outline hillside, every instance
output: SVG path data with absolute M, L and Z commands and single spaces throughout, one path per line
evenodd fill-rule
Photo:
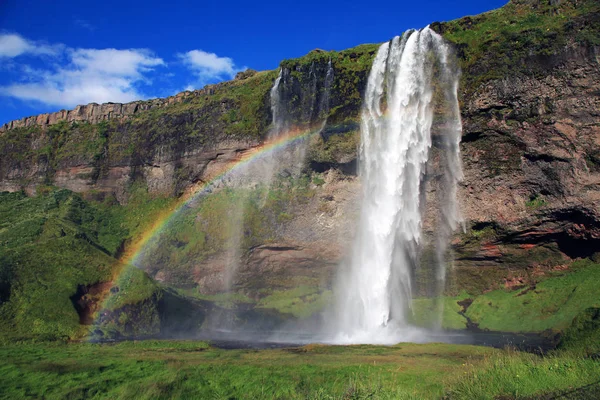
M 594 0 L 549 2 L 518 0 L 490 13 L 430 25 L 455 47 L 462 70 L 460 93 L 464 128 L 461 149 L 465 177 L 459 193 L 467 230 L 454 239 L 455 265 L 445 294 L 452 299 L 447 324 L 460 329 L 472 324 L 495 330 L 513 330 L 520 315 L 503 306 L 561 276 L 575 276 L 573 286 L 586 292 L 578 307 L 569 308 L 556 323 L 531 324 L 531 330 L 562 329 L 585 307 L 599 306 L 582 282 L 597 273 L 597 264 L 573 260 L 589 258 L 597 262 L 600 243 L 600 7 Z M 229 81 L 169 98 L 124 104 L 92 105 L 7 123 L 0 132 L 0 190 L 11 192 L 0 194 L 0 261 L 0 311 L 17 336 L 82 337 L 88 329 L 80 326 L 79 298 L 87 293 L 95 313 L 118 271 L 127 268 L 119 261 L 159 216 L 169 212 L 181 197 L 265 143 L 273 116 L 270 106 L 270 90 L 279 71 L 249 72 Z M 322 102 L 324 91 L 311 89 L 311 75 L 321 88 L 330 62 L 334 73 L 325 128 L 310 138 L 303 176 L 278 176 L 273 187 L 248 189 L 243 181 L 216 190 L 185 208 L 149 247 L 143 273 L 132 268 L 133 298 L 106 307 L 115 312 L 101 322 L 109 335 L 156 334 L 164 328 L 164 295 L 195 304 L 202 315 L 208 306 L 260 314 L 266 324 L 288 317 L 311 317 L 327 303 L 334 270 L 350 246 L 360 187 L 356 169 L 362 96 L 377 45 L 367 44 L 339 52 L 316 50 L 301 58 L 283 61 L 279 67 L 289 72 L 284 101 L 296 126 L 307 128 L 322 119 L 310 101 Z M 223 296 L 229 243 L 232 239 L 231 223 L 244 226 L 233 297 Z M 242 219 L 222 218 L 240 198 L 250 199 Z M 563 303 L 530 314 L 542 321 Z M 494 321 L 488 316 L 501 309 L 508 321 Z M 473 308 L 462 310 L 456 301 L 473 300 Z M 417 285 L 415 296 L 426 296 L 423 285 Z M 121 316 L 128 309 L 135 323 Z M 425 231 L 431 233 L 432 221 L 425 221 Z

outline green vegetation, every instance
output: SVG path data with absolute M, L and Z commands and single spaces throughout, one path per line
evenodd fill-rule
M 166 342 L 147 341 L 105 345 L 73 344 L 7 346 L 0 349 L 0 355 L 4 361 L 0 369 L 0 392 L 5 398 L 16 399 L 27 397 L 64 398 L 158 399 L 163 398 L 295 399 L 438 398 L 444 393 L 443 380 L 462 367 L 466 359 L 475 364 L 487 354 L 495 353 L 494 349 L 449 345 L 401 345 L 390 347 L 361 346 L 335 347 L 312 345 L 297 349 L 267 350 L 221 350 L 209 347 L 203 342 Z
M 545 279 L 533 286 L 513 291 L 498 290 L 478 296 L 467 310 L 466 315 L 483 329 L 519 332 L 539 332 L 547 329 L 564 330 L 579 313 L 589 307 L 600 307 L 600 300 L 596 283 L 600 277 L 600 266 L 586 261 L 573 263 L 572 271 L 563 275 Z
M 0 252 L 0 313 L 7 322 L 0 331 L 5 338 L 75 338 L 87 334 L 87 326 L 82 326 L 75 305 L 81 289 L 107 283 L 116 288 L 105 300 L 102 294 L 88 295 L 96 303 L 87 318 L 97 319 L 100 305 L 108 312 L 98 328 L 101 336 L 139 336 L 160 329 L 156 303 L 162 298 L 161 289 L 142 271 L 124 266 L 117 261 L 123 245 L 147 230 L 151 221 L 171 212 L 176 200 L 165 197 L 149 195 L 144 187 L 133 185 L 130 189 L 130 202 L 124 206 L 114 205 L 110 199 L 94 204 L 71 192 L 40 186 L 38 196 L 28 197 L 21 193 L 4 193 L 0 195 L 0 242 L 3 246 Z M 298 318 L 305 318 L 322 310 L 332 295 L 320 286 L 320 279 L 317 275 L 267 276 L 248 280 L 231 295 L 205 295 L 189 279 L 197 262 L 225 249 L 240 224 L 227 228 L 234 218 L 223 221 L 222 216 L 236 204 L 244 207 L 241 250 L 275 240 L 295 208 L 314 196 L 314 177 L 279 178 L 270 190 L 260 187 L 253 189 L 221 189 L 186 206 L 147 248 L 149 271 L 153 275 L 159 270 L 167 274 L 169 284 L 180 285 L 180 294 L 228 308 L 244 303 L 260 309 L 272 310 Z M 568 272 L 547 270 L 546 275 L 533 275 L 525 268 L 526 280 L 513 288 L 486 292 L 478 282 L 493 280 L 499 286 L 507 275 L 505 270 L 476 269 L 483 277 L 460 275 L 460 294 L 437 299 L 415 298 L 411 322 L 421 326 L 431 327 L 439 324 L 446 329 L 465 329 L 468 319 L 482 329 L 522 332 L 564 331 L 574 317 L 587 308 L 599 306 L 594 282 L 600 277 L 600 268 L 592 262 L 582 261 L 573 264 Z M 510 266 L 529 265 L 533 262 L 549 266 L 556 265 L 555 251 L 542 247 L 524 250 L 505 246 L 500 249 Z M 474 243 L 493 239 L 497 233 L 493 226 L 476 226 L 467 234 Z M 467 298 L 472 300 L 472 305 L 461 304 Z
M 147 147 L 146 143 L 161 143 L 168 146 L 176 141 L 208 143 L 216 139 L 213 134 L 215 127 L 208 126 L 205 122 L 210 121 L 222 127 L 224 133 L 229 136 L 246 137 L 259 137 L 264 134 L 270 122 L 267 117 L 267 96 L 276 76 L 276 71 L 266 71 L 257 73 L 245 79 L 226 82 L 215 85 L 210 85 L 210 94 L 188 97 L 182 102 L 172 104 L 166 107 L 158 107 L 144 112 L 136 113 L 134 118 L 126 124 L 127 130 L 135 134 L 131 142 Z M 137 154 L 140 148 L 134 146 Z M 173 127 L 177 130 L 174 136 Z M 177 125 L 173 126 L 174 121 Z
M 241 304 L 250 304 L 255 302 L 252 299 L 242 293 L 230 292 L 211 294 L 204 294 L 199 292 L 198 288 L 177 288 L 176 291 L 186 297 L 209 301 L 212 302 L 219 307 L 227 309 L 232 309 Z
M 467 364 L 467 370 L 447 381 L 450 387 L 448 398 L 538 398 L 556 398 L 589 399 L 597 398 L 600 393 L 600 364 L 597 359 L 600 352 L 600 308 L 588 308 L 581 312 L 573 321 L 563 335 L 558 350 L 553 351 L 542 357 L 510 350 L 486 355 L 480 364 Z
M 240 292 L 234 292 L 211 294 L 203 294 L 199 292 L 197 288 L 178 288 L 177 292 L 187 297 L 196 299 L 209 301 L 222 308 L 228 309 L 232 309 L 242 304 L 250 305 L 259 312 L 263 310 L 267 311 L 274 310 L 289 317 L 300 318 L 307 318 L 321 311 L 331 302 L 332 296 L 332 292 L 312 285 L 301 285 L 284 289 L 261 288 L 263 289 L 252 288 L 256 298 L 251 298 Z
M 65 190 L 58 190 L 42 196 L 28 197 L 21 193 L 0 193 L 0 261 L 3 292 L 0 305 L 0 314 L 5 322 L 0 329 L 2 334 L 19 336 L 62 337 L 75 337 L 81 330 L 78 316 L 70 299 L 75 293 L 79 285 L 90 285 L 110 280 L 113 266 L 116 261 L 113 257 L 116 253 L 124 232 L 112 224 L 108 215 L 88 205 L 77 195 Z
M 503 7 L 477 16 L 463 18 L 434 26 L 434 30 L 439 27 L 444 37 L 457 46 L 463 70 L 463 84 L 467 91 L 473 91 L 483 82 L 504 77 L 508 75 L 522 73 L 536 73 L 528 60 L 534 57 L 541 57 L 556 54 L 574 41 L 584 45 L 593 45 L 600 42 L 600 4 L 594 0 L 585 1 L 537 2 L 533 6 L 529 2 L 512 1 Z
M 108 140 L 108 124 L 104 122 L 96 124 L 60 121 L 59 123 L 52 125 L 44 132 L 40 127 L 17 128 L 8 131 L 0 137 L 0 150 L 4 156 L 2 163 L 6 165 L 18 165 L 25 169 L 33 163 L 47 164 L 47 168 L 44 172 L 44 182 L 50 184 L 55 171 L 61 167 L 70 166 L 76 166 L 88 163 L 93 167 L 91 178 L 94 182 L 101 174 L 102 162 L 106 154 L 106 144 Z M 23 185 L 30 183 L 23 181 Z
M 308 154 L 308 160 L 319 163 L 332 163 L 330 164 L 345 163 L 354 160 L 357 156 L 360 139 L 359 131 L 355 130 L 344 132 L 347 129 L 352 129 L 353 125 L 348 128 L 342 126 L 342 133 L 331 135 L 326 141 L 320 136 L 316 136 L 311 139 Z
M 200 262 L 220 252 L 236 247 L 233 251 L 241 249 L 242 253 L 255 246 L 275 241 L 284 225 L 291 218 L 297 206 L 306 202 L 314 195 L 309 176 L 278 178 L 271 187 L 259 186 L 255 188 L 225 188 L 216 190 L 207 196 L 202 196 L 176 214 L 170 217 L 170 221 L 156 238 L 152 239 L 147 246 L 144 259 L 144 263 L 151 275 L 160 270 L 168 274 L 170 283 L 183 287 L 189 286 L 194 267 Z M 226 214 L 230 218 L 222 218 Z
M 271 350 L 219 350 L 202 342 L 186 341 L 143 341 L 106 345 L 84 344 L 32 344 L 3 346 L 0 351 L 3 362 L 0 368 L 0 399 L 38 398 L 55 399 L 71 398 L 151 399 L 186 398 L 271 399 L 433 399 L 441 398 L 464 399 L 520 398 L 526 396 L 552 395 L 597 382 L 600 377 L 600 363 L 595 359 L 576 357 L 566 350 L 554 352 L 544 357 L 513 351 L 461 345 L 433 344 L 401 344 L 394 346 L 332 346 L 310 345 L 299 348 Z
M 428 327 L 433 326 L 441 320 L 443 329 L 464 329 L 468 319 L 481 329 L 495 331 L 526 332 L 542 332 L 548 330 L 559 332 L 565 332 L 575 317 L 590 307 L 600 307 L 600 300 L 596 283 L 600 276 L 600 265 L 587 260 L 574 262 L 569 271 L 561 271 L 545 276 L 540 276 L 530 284 L 509 289 L 500 289 L 480 294 L 471 294 L 464 292 L 454 297 L 442 297 L 444 311 L 440 313 L 439 299 L 418 298 L 414 300 L 414 313 L 413 322 L 418 325 Z M 469 298 L 469 304 L 462 303 Z
M 177 204 L 177 199 L 163 194 L 150 194 L 147 187 L 139 182 L 135 182 L 127 189 L 128 197 L 127 204 L 121 206 L 112 196 L 105 197 L 103 201 L 96 206 L 102 209 L 111 215 L 113 223 L 118 225 L 127 232 L 126 236 L 127 241 L 134 241 L 150 228 L 155 221 L 160 218 L 166 213 L 171 211 Z
M 526 207 L 527 207 L 533 210 L 546 206 L 547 204 L 546 200 L 540 195 L 534 195 L 525 203 Z
M 260 299 L 256 308 L 274 309 L 284 314 L 290 314 L 297 318 L 307 318 L 323 310 L 332 301 L 332 292 L 329 290 L 324 290 L 314 286 L 306 286 L 302 285 L 292 289 L 282 290 L 266 291 L 270 294 Z
M 302 319 L 321 311 L 333 296 L 316 275 L 289 272 L 246 280 L 233 294 L 202 294 L 194 279 L 202 262 L 236 245 L 246 257 L 254 247 L 277 242 L 291 219 L 325 181 L 320 174 L 276 178 L 273 186 L 235 189 L 221 188 L 184 206 L 148 245 L 144 255 L 149 274 L 163 273 L 176 290 L 162 289 L 143 271 L 118 261 L 156 221 L 172 214 L 179 203 L 174 196 L 197 177 L 183 166 L 176 166 L 174 192 L 153 196 L 139 181 L 127 188 L 127 204 L 119 205 L 113 196 L 96 190 L 81 195 L 51 187 L 56 170 L 87 165 L 80 177 L 96 182 L 107 176 L 109 166 L 142 166 L 156 159 L 158 152 L 179 158 L 187 149 L 209 147 L 224 139 L 261 140 L 271 123 L 267 96 L 278 71 L 265 71 L 240 80 L 210 86 L 200 95 L 190 95 L 180 102 L 139 112 L 127 120 L 94 124 L 61 122 L 46 128 L 17 128 L 0 135 L 0 171 L 39 170 L 39 176 L 22 179 L 22 186 L 42 182 L 33 198 L 21 193 L 0 193 L 0 342 L 7 345 L 0 349 L 0 398 L 171 398 L 440 398 L 497 398 L 551 395 L 600 380 L 599 265 L 589 261 L 574 262 L 568 271 L 553 271 L 551 267 L 564 263 L 560 251 L 550 245 L 530 247 L 499 243 L 499 226 L 479 223 L 464 235 L 460 251 L 467 264 L 485 244 L 488 257 L 502 257 L 505 267 L 457 268 L 455 280 L 443 298 L 415 298 L 409 322 L 422 326 L 462 330 L 474 323 L 482 330 L 564 333 L 559 350 L 543 357 L 515 352 L 439 344 L 383 347 L 361 346 L 343 347 L 309 346 L 294 350 L 223 351 L 198 342 L 133 342 L 109 345 L 47 343 L 14 345 L 18 341 L 79 339 L 91 334 L 96 338 L 135 337 L 158 333 L 161 328 L 159 304 L 167 296 L 179 295 L 209 302 L 221 308 L 254 307 L 256 311 L 272 311 Z M 575 45 L 600 45 L 600 4 L 594 0 L 526 3 L 514 0 L 503 9 L 434 26 L 456 45 L 463 71 L 463 87 L 468 93 L 487 81 L 517 74 L 540 74 L 544 59 Z M 335 69 L 328 128 L 310 140 L 309 161 L 340 164 L 354 160 L 359 140 L 356 121 L 365 84 L 377 44 L 370 44 L 339 52 L 314 51 L 303 57 L 282 62 L 297 84 L 288 101 L 298 112 L 310 67 L 324 70 L 330 59 Z M 521 152 L 513 137 L 503 135 L 473 142 L 491 177 L 515 171 L 521 166 Z M 532 212 L 548 205 L 542 195 L 534 195 L 524 205 Z M 585 161 L 594 169 L 597 156 L 591 155 Z M 513 273 L 519 280 L 504 283 Z M 503 157 L 485 157 L 493 151 Z
M 315 50 L 300 58 L 285 60 L 281 63 L 281 68 L 288 68 L 291 72 L 292 77 L 302 84 L 312 65 L 319 66 L 324 69 L 330 60 L 335 71 L 333 84 L 331 90 L 331 101 L 329 115 L 329 122 L 334 124 L 343 123 L 350 119 L 356 119 L 362 103 L 362 94 L 366 84 L 371 65 L 379 44 L 364 44 L 342 51 L 331 51 Z M 301 99 L 293 97 L 291 110 L 298 107 L 294 106 L 294 102 Z
M 578 355 L 584 357 L 594 357 L 597 359 L 600 354 L 600 308 L 596 307 L 591 307 L 581 312 L 573 321 L 569 327 L 562 336 L 559 346 L 560 349 L 574 355 Z
M 454 297 L 428 298 L 419 298 L 413 299 L 412 306 L 412 312 L 409 313 L 409 320 L 413 325 L 429 328 L 436 328 L 440 327 L 444 329 L 459 330 L 466 329 L 467 325 L 467 320 L 462 314 L 463 307 L 458 303 L 470 297 L 467 293 L 461 293 L 461 295 Z
M 210 146 L 226 138 L 260 140 L 266 133 L 271 122 L 268 95 L 278 71 L 252 73 L 244 79 L 207 86 L 204 91 L 185 96 L 179 101 L 136 112 L 131 118 L 94 124 L 62 121 L 43 130 L 38 127 L 12 129 L 0 136 L 1 163 L 5 171 L 16 167 L 22 170 L 33 169 L 34 164 L 42 165 L 41 177 L 23 178 L 21 184 L 26 185 L 33 179 L 50 184 L 57 170 L 82 165 L 92 166 L 92 171 L 81 172 L 81 178 L 90 178 L 94 182 L 107 176 L 108 165 L 140 165 L 151 162 L 159 154 L 172 154 L 175 158 L 186 149 Z M 545 76 L 545 71 L 536 71 L 534 67 L 545 63 L 530 63 L 532 58 L 555 54 L 575 44 L 590 46 L 600 43 L 600 5 L 594 0 L 537 3 L 533 4 L 514 1 L 499 9 L 480 15 L 431 25 L 457 46 L 463 72 L 463 87 L 468 92 L 475 90 L 481 83 L 513 74 L 541 74 Z M 289 69 L 294 82 L 290 83 L 289 110 L 303 112 L 302 102 L 306 100 L 307 78 L 311 67 L 318 69 L 320 78 L 330 59 L 335 71 L 330 98 L 329 125 L 337 125 L 357 120 L 361 104 L 361 98 L 378 44 L 366 44 L 342 51 L 313 51 L 302 57 L 283 61 L 280 67 Z M 504 154 L 502 158 L 492 157 L 486 167 L 492 175 L 510 172 L 519 166 L 520 154 L 514 142 L 502 137 L 474 143 L 485 152 L 492 151 Z M 356 137 L 349 134 L 314 146 L 315 159 L 326 163 L 352 153 Z M 177 166 L 174 194 L 189 183 L 191 172 L 186 167 Z
M 475 239 L 482 241 L 490 240 L 494 239 L 497 235 L 496 231 L 493 225 L 485 225 L 480 228 L 474 227 L 470 230 L 470 235 Z
M 462 372 L 462 376 L 458 374 L 448 381 L 449 390 L 448 397 L 452 399 L 478 399 L 521 398 L 561 398 L 563 394 L 570 393 L 575 396 L 563 398 L 586 399 L 594 399 L 600 392 L 600 362 L 591 358 L 583 358 L 575 356 L 567 352 L 555 352 L 543 357 L 532 354 L 511 351 L 488 354 L 480 364 L 467 364 L 467 368 Z
M 100 203 L 87 201 L 80 195 L 50 187 L 39 187 L 37 196 L 29 197 L 22 193 L 1 193 L 0 201 L 0 312 L 6 323 L 0 329 L 0 336 L 10 340 L 29 338 L 43 339 L 76 338 L 87 335 L 90 327 L 101 337 L 140 336 L 160 330 L 157 305 L 162 297 L 162 290 L 142 271 L 118 262 L 124 247 L 127 251 L 157 221 L 169 216 L 177 204 L 177 199 L 150 195 L 145 187 L 134 183 L 129 189 L 129 202 L 122 206 L 109 196 Z M 148 270 L 153 274 L 160 270 L 168 274 L 169 283 L 190 288 L 190 277 L 197 262 L 226 248 L 237 231 L 242 233 L 240 248 L 247 249 L 276 239 L 279 231 L 294 212 L 295 207 L 312 198 L 314 190 L 309 176 L 278 179 L 271 189 L 224 189 L 202 198 L 171 218 L 176 222 L 169 225 L 147 245 Z M 264 298 L 260 307 L 273 309 L 296 316 L 307 316 L 323 308 L 328 294 L 319 293 L 312 279 L 298 277 L 293 279 L 282 278 L 282 283 L 258 294 L 265 285 L 259 281 L 245 289 L 259 295 L 253 304 Z M 210 298 L 194 289 L 183 289 L 186 295 L 225 307 L 250 300 L 241 292 L 234 298 Z M 224 221 L 222 216 L 238 206 L 244 210 L 241 223 L 230 218 Z M 309 293 L 286 292 L 282 289 L 298 284 L 310 285 Z M 96 320 L 96 326 L 87 325 Z
M 76 338 L 87 334 L 87 326 L 82 325 L 75 304 L 84 293 L 80 291 L 111 282 L 115 293 L 105 305 L 107 310 L 123 313 L 123 307 L 142 303 L 159 295 L 157 286 L 140 270 L 120 264 L 117 259 L 123 243 L 129 235 L 127 224 L 122 223 L 112 208 L 102 205 L 93 205 L 70 191 L 42 188 L 38 196 L 28 197 L 22 193 L 0 193 L 0 299 L 0 316 L 4 323 L 0 328 L 0 336 L 5 339 L 43 339 Z M 103 298 L 100 294 L 93 294 L 94 302 L 101 302 Z M 142 310 L 132 310 L 126 313 L 141 314 Z M 113 282 L 115 274 L 119 278 Z

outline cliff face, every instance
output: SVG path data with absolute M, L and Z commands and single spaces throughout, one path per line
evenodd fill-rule
M 593 1 L 564 2 L 557 4 L 513 2 L 498 11 L 431 26 L 455 45 L 463 71 L 461 97 L 464 131 L 461 149 L 465 176 L 460 195 L 467 231 L 455 239 L 456 277 L 449 290 L 464 288 L 460 282 L 470 282 L 466 290 L 481 291 L 531 279 L 535 274 L 563 266 L 571 258 L 591 256 L 600 249 L 600 64 L 599 6 Z M 40 185 L 56 185 L 100 199 L 112 196 L 126 204 L 130 185 L 140 181 L 151 192 L 178 195 L 195 182 L 202 181 L 264 140 L 272 119 L 269 93 L 278 72 L 269 71 L 163 100 L 118 104 L 80 106 L 72 111 L 32 117 L 6 124 L 0 135 L 0 190 L 35 192 Z M 315 51 L 302 58 L 281 63 L 289 76 L 286 99 L 300 124 L 314 122 L 315 110 L 304 111 L 311 89 L 311 73 L 322 78 L 331 61 L 335 78 L 331 87 L 329 121 L 321 135 L 312 139 L 308 154 L 308 171 L 323 181 L 310 184 L 310 200 L 298 203 L 269 243 L 255 243 L 242 257 L 239 285 L 251 292 L 265 284 L 282 288 L 298 286 L 288 276 L 305 276 L 305 282 L 327 280 L 350 240 L 360 186 L 354 172 L 361 95 L 377 45 L 365 45 L 339 53 Z M 204 292 L 218 292 L 222 285 L 226 256 L 217 252 L 195 265 L 189 265 L 185 271 Z M 178 282 L 182 272 L 169 272 L 158 263 L 149 269 L 158 280 Z
M 470 279 L 483 289 L 521 284 L 532 284 L 544 270 L 563 267 L 570 258 L 590 257 L 600 249 L 600 209 L 598 205 L 600 176 L 598 166 L 600 107 L 600 45 L 598 26 L 600 19 L 599 6 L 590 2 L 564 2 L 554 5 L 542 2 L 512 2 L 502 9 L 475 17 L 458 20 L 439 27 L 447 38 L 456 43 L 463 64 L 462 107 L 464 130 L 461 150 L 464 164 L 465 178 L 461 198 L 466 219 L 472 228 L 456 247 L 458 280 Z M 473 275 L 473 266 L 492 268 L 483 273 Z
M 217 164 L 236 156 L 236 151 L 241 151 L 258 143 L 260 131 L 268 125 L 268 109 L 266 96 L 273 74 L 263 73 L 244 80 L 233 81 L 192 92 L 187 92 L 169 99 L 126 104 L 88 105 L 66 112 L 22 120 L 7 125 L 26 125 L 0 133 L 0 140 L 3 156 L 0 161 L 1 189 L 12 191 L 22 188 L 33 193 L 38 185 L 55 185 L 79 192 L 96 191 L 99 196 L 114 195 L 122 202 L 128 200 L 125 191 L 128 185 L 135 180 L 142 180 L 151 191 L 174 194 L 202 177 L 210 163 Z M 241 102 L 254 109 L 243 115 L 254 127 L 250 132 L 238 128 L 243 121 L 238 116 Z M 258 97 L 252 91 L 245 96 L 237 92 L 255 86 Z
M 561 268 L 569 258 L 590 257 L 600 249 L 600 173 L 597 156 L 600 146 L 600 96 L 600 66 L 597 55 L 598 47 L 566 47 L 554 56 L 530 60 L 532 67 L 546 72 L 537 76 L 514 75 L 490 81 L 480 86 L 471 96 L 465 97 L 463 109 L 464 132 L 462 150 L 465 176 L 464 185 L 460 195 L 466 219 L 472 228 L 457 247 L 457 269 L 459 274 L 466 273 L 474 266 L 502 267 L 486 279 L 483 274 L 479 277 L 482 288 L 527 284 L 536 280 L 532 276 L 544 269 Z
M 600 61 L 597 47 L 571 47 L 542 61 L 532 60 L 533 66 L 544 68 L 549 61 L 544 77 L 511 76 L 483 84 L 472 97 L 465 98 L 463 151 L 466 174 L 463 202 L 469 220 L 481 222 L 495 221 L 525 231 L 527 226 L 529 235 L 549 229 L 545 224 L 554 219 L 570 219 L 586 227 L 579 233 L 592 239 L 600 239 L 600 232 L 596 223 L 599 217 L 600 181 L 598 158 L 600 139 Z M 579 229 L 573 225 L 572 233 Z
M 192 92 L 185 92 L 171 98 L 125 104 L 110 104 L 81 106 L 73 110 L 38 116 L 8 123 L 0 134 L 0 190 L 13 191 L 23 189 L 34 194 L 38 185 L 55 185 L 79 192 L 97 192 L 100 196 L 114 194 L 121 203 L 126 201 L 125 188 L 134 181 L 143 181 L 150 191 L 174 195 L 180 193 L 191 184 L 200 180 L 211 171 L 240 157 L 244 152 L 260 143 L 267 133 L 271 118 L 269 92 L 277 75 L 276 71 L 259 73 Z M 365 83 L 371 58 L 376 46 L 365 45 L 348 51 L 327 53 L 316 51 L 301 59 L 284 62 L 289 78 L 289 86 L 286 96 L 290 110 L 300 110 L 297 120 L 302 119 L 301 111 L 306 104 L 296 103 L 310 92 L 306 78 L 313 70 L 319 73 L 326 70 L 330 59 L 337 71 L 331 92 L 331 121 L 340 121 L 350 116 L 355 116 L 360 105 L 360 93 Z
M 43 128 L 64 121 L 71 123 L 74 122 L 86 122 L 94 124 L 113 119 L 124 119 L 142 111 L 148 110 L 154 108 L 158 108 L 181 102 L 190 97 L 211 93 L 211 89 L 202 89 L 201 91 L 189 92 L 183 92 L 177 95 L 164 99 L 157 99 L 149 101 L 137 101 L 125 104 L 117 103 L 111 103 L 99 104 L 93 103 L 86 105 L 81 105 L 72 110 L 63 110 L 52 113 L 46 113 L 35 116 L 27 117 L 9 122 L 0 127 L 0 133 L 12 129 L 38 126 Z
M 101 104 L 93 103 L 86 105 L 80 105 L 71 110 L 63 110 L 52 113 L 46 113 L 35 116 L 25 117 L 21 119 L 11 121 L 0 126 L 0 133 L 11 129 L 35 127 L 47 128 L 48 126 L 57 124 L 63 121 L 70 123 L 77 122 L 84 122 L 95 124 L 105 121 L 114 120 L 121 121 L 148 110 L 160 108 L 166 108 L 175 104 L 189 102 L 198 97 L 212 96 L 219 89 L 219 85 L 208 85 L 199 90 L 182 92 L 176 95 L 161 99 L 155 99 L 144 101 L 136 101 L 124 104 L 118 103 L 109 103 Z M 250 70 L 239 73 L 236 77 L 236 81 L 246 79 L 256 74 L 255 70 Z

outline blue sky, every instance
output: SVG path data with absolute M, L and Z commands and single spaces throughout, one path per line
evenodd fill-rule
M 385 41 L 409 28 L 419 28 L 435 21 L 443 21 L 476 14 L 502 6 L 507 0 L 468 0 L 452 2 L 445 0 L 397 1 L 273 1 L 253 2 L 233 0 L 226 1 L 138 0 L 105 0 L 101 2 L 86 2 L 71 0 L 0 0 L 0 124 L 19 118 L 93 102 L 123 102 L 171 95 L 186 89 L 199 88 L 206 84 L 231 79 L 240 69 L 251 68 L 258 70 L 275 69 L 282 59 L 299 57 L 313 49 L 340 50 L 364 43 L 375 43 Z

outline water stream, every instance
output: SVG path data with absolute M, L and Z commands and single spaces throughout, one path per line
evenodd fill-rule
M 432 129 L 435 115 L 437 133 L 442 136 L 441 154 L 439 164 L 443 172 L 437 182 L 443 193 L 437 195 L 437 222 L 435 291 L 440 294 L 445 284 L 448 242 L 461 221 L 457 199 L 457 184 L 462 177 L 459 150 L 461 127 L 457 96 L 458 78 L 451 51 L 439 35 L 427 27 L 419 31 L 408 31 L 401 37 L 396 37 L 380 47 L 374 60 L 367 84 L 361 118 L 360 176 L 363 186 L 361 215 L 350 260 L 340 269 L 335 308 L 328 319 L 327 328 L 331 341 L 337 343 L 395 343 L 419 334 L 409 323 L 414 274 L 419 266 L 420 254 L 423 244 L 423 224 L 425 208 L 425 178 L 432 147 Z

